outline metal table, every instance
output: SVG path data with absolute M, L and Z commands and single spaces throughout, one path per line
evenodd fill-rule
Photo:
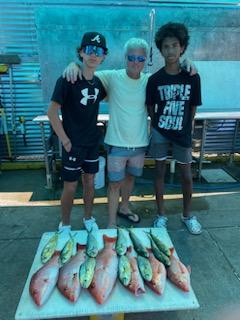
M 236 142 L 239 123 L 240 117 L 240 112 L 234 111 L 236 112 L 201 112 L 196 114 L 195 120 L 201 120 L 203 121 L 203 125 L 201 141 L 200 154 L 199 162 L 198 175 L 199 179 L 201 177 L 201 173 L 204 155 L 205 153 L 205 146 L 206 138 L 208 123 L 214 120 L 236 120 L 236 124 L 234 134 L 233 140 L 231 142 L 232 149 L 231 154 L 231 161 L 233 153 L 234 155 Z
M 199 120 L 203 121 L 203 126 L 202 133 L 200 151 L 199 164 L 198 175 L 200 179 L 205 149 L 206 136 L 208 123 L 214 120 L 236 120 L 236 124 L 234 137 L 232 142 L 232 155 L 235 151 L 235 146 L 237 135 L 237 131 L 239 124 L 240 116 L 240 112 L 234 111 L 236 112 L 197 112 L 194 120 Z M 48 157 L 48 152 L 46 143 L 45 124 L 49 123 L 48 115 L 42 115 L 34 118 L 33 121 L 39 123 L 41 131 L 42 142 L 43 146 L 45 166 L 46 170 L 46 188 L 52 188 L 52 175 L 49 164 Z M 98 119 L 99 125 L 106 125 L 109 119 L 109 114 L 99 114 Z M 172 173 L 176 170 L 172 169 Z
M 19 303 L 15 316 L 15 320 L 32 320 L 36 319 L 67 318 L 82 316 L 86 316 L 108 314 L 121 314 L 121 319 L 124 318 L 123 313 L 147 312 L 176 310 L 195 309 L 200 306 L 192 288 L 186 293 L 181 290 L 167 280 L 165 291 L 162 297 L 156 294 L 145 285 L 146 293 L 138 297 L 136 297 L 125 288 L 121 284 L 118 280 L 108 300 L 102 305 L 97 304 L 87 290 L 83 289 L 77 302 L 73 303 L 69 302 L 66 298 L 61 295 L 56 287 L 49 300 L 41 307 L 36 306 L 29 294 L 29 283 L 33 274 L 41 265 L 40 258 L 41 252 L 44 246 L 53 233 L 44 233 L 41 239 Z M 172 247 L 173 245 L 167 231 L 162 228 L 154 228 L 154 233 L 160 237 L 168 246 Z M 102 235 L 106 234 L 110 236 L 116 236 L 117 230 L 111 229 L 100 230 L 98 234 L 99 248 L 103 247 Z M 136 228 L 134 230 L 146 246 L 150 246 L 148 237 L 143 231 L 149 231 L 149 228 Z M 74 238 L 81 243 L 86 243 L 87 231 L 79 231 Z M 62 242 L 58 244 L 59 250 L 67 239 L 62 239 Z M 76 231 L 72 231 L 73 235 Z M 94 317 L 89 318 L 94 320 Z M 130 241 L 128 237 L 129 245 Z M 197 272 L 195 269 L 193 272 Z

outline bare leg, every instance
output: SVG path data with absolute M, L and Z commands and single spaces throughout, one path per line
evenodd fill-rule
M 109 182 L 108 189 L 108 206 L 109 218 L 108 227 L 113 226 L 111 225 L 116 225 L 116 219 L 119 202 L 121 183 L 122 182 Z
M 183 197 L 183 215 L 184 217 L 188 217 L 190 216 L 190 212 L 192 197 L 192 192 L 193 184 L 192 179 L 191 164 L 179 164 L 179 165 L 181 172 L 181 178 Z
M 84 210 L 84 215 L 85 219 L 89 219 L 91 218 L 93 205 L 94 199 L 94 174 L 84 173 L 82 176 L 83 192 Z
M 159 160 L 155 161 L 156 176 L 155 179 L 155 185 L 156 201 L 158 212 L 159 215 L 163 215 L 165 214 L 164 205 L 164 198 L 163 200 L 164 192 L 164 180 L 166 168 L 166 162 L 165 160 L 161 161 L 157 161 Z
M 61 198 L 61 202 L 62 220 L 62 224 L 65 225 L 70 225 L 70 217 L 73 204 L 73 202 L 76 190 L 78 183 L 78 181 L 70 182 L 65 181 L 64 183 L 64 187 Z
M 121 188 L 121 201 L 120 208 L 121 212 L 125 213 L 129 213 L 130 212 L 129 205 L 129 199 L 131 195 L 133 188 L 135 180 L 135 177 L 131 175 L 127 174 L 125 178 L 122 183 Z

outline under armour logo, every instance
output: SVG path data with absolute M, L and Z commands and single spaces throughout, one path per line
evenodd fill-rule
M 75 162 L 76 160 L 76 158 L 71 156 L 69 156 L 69 161 L 71 161 Z
M 97 41 L 99 44 L 101 42 L 100 35 L 96 35 L 95 37 L 90 40 L 94 42 L 95 41 Z
M 99 93 L 99 89 L 95 88 L 94 89 L 95 94 L 89 94 L 89 89 L 87 88 L 82 90 L 81 91 L 81 92 L 83 96 L 83 97 L 80 101 L 80 103 L 86 106 L 88 102 L 88 100 L 93 100 L 93 104 L 97 99 L 98 93 Z

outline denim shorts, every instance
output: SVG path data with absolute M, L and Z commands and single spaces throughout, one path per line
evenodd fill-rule
M 107 147 L 108 152 L 107 161 L 108 175 L 109 181 L 114 182 L 122 181 L 126 177 L 126 173 L 136 177 L 142 175 L 143 168 L 144 164 L 145 154 L 146 147 L 129 148 L 123 147 L 108 146 Z
M 158 161 L 161 161 L 166 160 L 169 155 L 169 151 L 171 150 L 170 154 L 178 163 L 183 164 L 187 164 L 192 162 L 192 148 L 184 147 L 183 147 L 172 142 L 162 135 L 156 130 L 152 128 L 152 135 L 150 141 L 150 145 L 148 153 L 152 158 Z

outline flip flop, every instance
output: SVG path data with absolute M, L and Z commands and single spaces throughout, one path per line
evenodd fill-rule
M 119 216 L 126 219 L 131 222 L 135 223 L 139 223 L 141 219 L 140 218 L 137 214 L 132 212 L 130 213 L 123 213 L 119 211 L 117 213 L 118 217 Z M 139 218 L 136 220 L 133 218 L 135 217 Z

